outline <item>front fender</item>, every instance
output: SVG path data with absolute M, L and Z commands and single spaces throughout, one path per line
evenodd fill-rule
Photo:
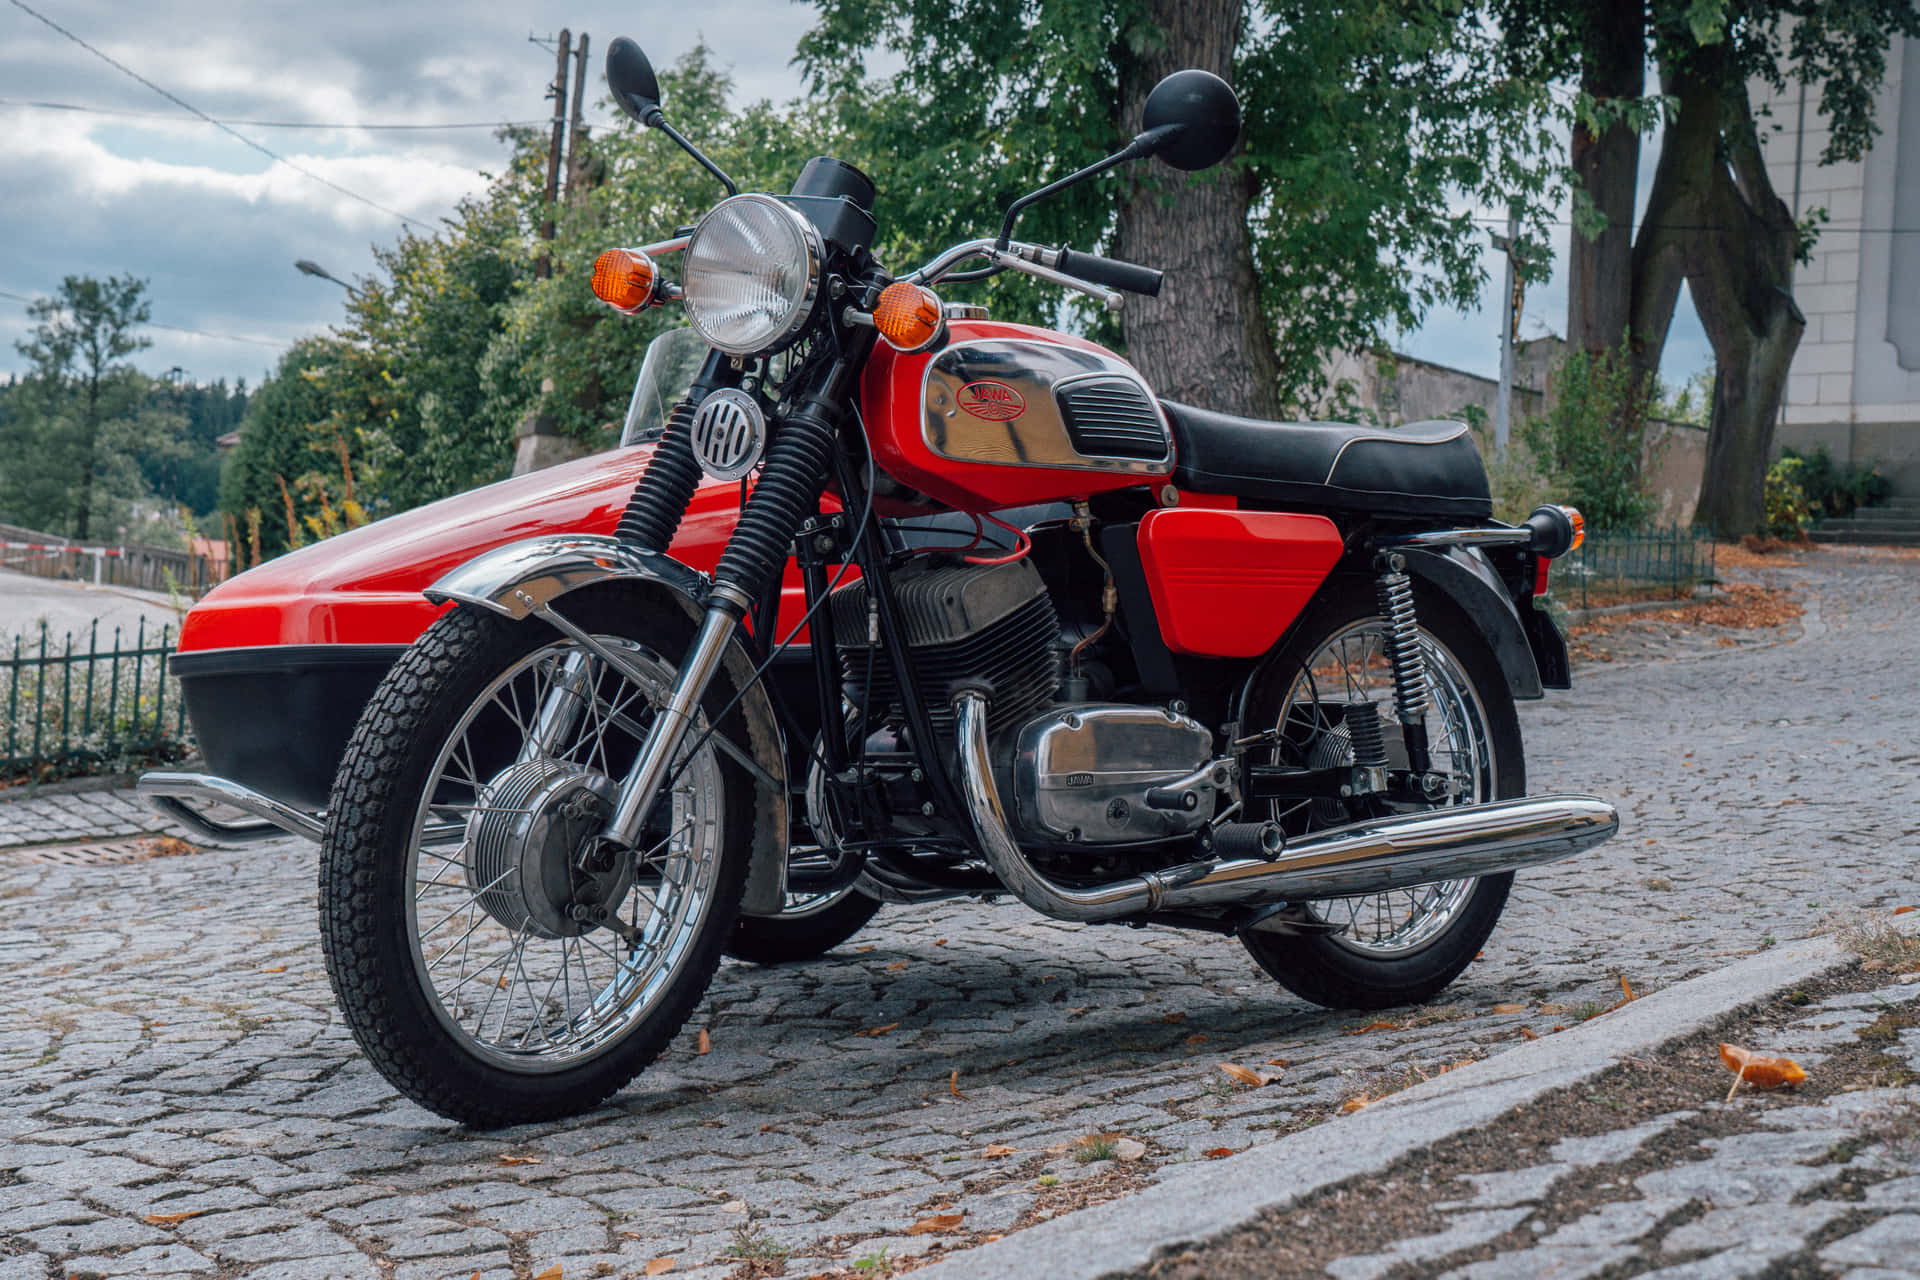
M 531 538 L 497 547 L 457 567 L 423 592 L 435 604 L 454 602 L 483 608 L 517 621 L 579 589 L 609 582 L 643 583 L 667 605 L 694 621 L 703 616 L 709 583 L 706 576 L 665 554 L 635 548 L 609 536 L 572 534 Z M 764 687 L 755 677 L 756 663 L 737 631 L 722 665 L 735 691 L 742 690 L 739 707 L 749 731 L 746 749 L 763 772 L 756 782 L 753 853 L 741 910 L 749 916 L 776 916 L 784 906 L 788 832 L 786 756 L 780 724 Z

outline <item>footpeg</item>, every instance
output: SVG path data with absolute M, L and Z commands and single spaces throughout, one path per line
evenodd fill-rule
M 1271 861 L 1281 854 L 1285 846 L 1284 834 L 1277 821 L 1225 823 L 1212 831 L 1213 846 L 1212 851 L 1217 857 L 1230 860 L 1255 859 Z

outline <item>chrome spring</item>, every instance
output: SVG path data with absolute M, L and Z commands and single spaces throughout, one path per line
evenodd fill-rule
M 1380 611 L 1387 625 L 1384 643 L 1386 655 L 1392 666 L 1396 712 L 1401 724 L 1412 725 L 1422 723 L 1429 705 L 1424 657 L 1419 642 L 1412 585 L 1410 579 L 1397 562 L 1380 574 L 1376 584 Z

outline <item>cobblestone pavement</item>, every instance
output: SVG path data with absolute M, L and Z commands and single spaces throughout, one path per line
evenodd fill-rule
M 727 963 L 682 1042 L 604 1111 L 571 1122 L 480 1135 L 455 1129 L 396 1097 L 358 1054 L 334 1012 L 316 947 L 311 847 L 292 841 L 107 867 L 0 866 L 0 1080 L 0 1280 L 93 1274 L 530 1277 L 559 1262 L 566 1276 L 630 1275 L 667 1256 L 676 1275 L 772 1274 L 781 1250 L 790 1276 L 957 1247 L 1140 1183 L 1182 1162 L 1263 1142 L 1380 1083 L 1546 1032 L 1617 995 L 1620 976 L 1644 990 L 1704 971 L 1777 938 L 1806 934 L 1825 913 L 1914 900 L 1916 699 L 1905 674 L 1920 660 L 1920 562 L 1832 551 L 1774 576 L 1801 586 L 1807 618 L 1769 644 L 1676 643 L 1666 658 L 1586 669 L 1574 691 L 1523 709 L 1535 790 L 1589 789 L 1621 803 L 1623 834 L 1591 859 L 1525 874 L 1484 956 L 1434 1006 L 1373 1022 L 1306 1007 L 1267 981 L 1233 943 L 1169 931 L 1071 928 L 1006 905 L 886 910 L 854 944 L 815 964 L 770 970 Z M 1124 1134 L 1132 1161 L 1079 1161 L 1075 1138 Z M 1285 1058 L 1283 1078 L 1260 1089 L 1234 1086 L 1217 1063 L 1265 1068 Z M 0 835 L 16 842 L 37 802 L 0 809 Z M 953 1233 L 907 1229 L 940 1213 L 964 1215 Z M 81 795 L 78 818 L 110 799 Z
M 1138 1274 L 1174 1280 L 1223 1280 L 1324 1273 L 1334 1280 L 1626 1280 L 1732 1280 L 1737 1277 L 1839 1276 L 1849 1280 L 1920 1280 L 1920 1087 L 1885 1085 L 1889 1075 L 1912 1080 L 1920 1064 L 1920 983 L 1910 978 L 1810 1001 L 1778 1021 L 1766 1013 L 1733 1034 L 1766 1053 L 1788 1053 L 1811 1073 L 1805 1098 L 1795 1093 L 1721 1097 L 1728 1080 L 1709 1043 L 1690 1041 L 1511 1114 L 1487 1130 L 1443 1143 L 1430 1159 L 1400 1162 L 1352 1191 L 1330 1190 L 1212 1244 L 1168 1258 Z M 1328 1257 L 1327 1235 L 1361 1243 Z M 1311 1251 L 1320 1265 L 1307 1267 L 1288 1254 Z

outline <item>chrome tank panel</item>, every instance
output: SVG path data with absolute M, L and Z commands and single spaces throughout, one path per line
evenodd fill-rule
M 1014 736 L 1010 794 L 1015 798 L 1016 822 L 1024 835 L 1048 844 L 1113 845 L 1159 840 L 1198 831 L 1214 812 L 1214 783 L 1204 772 L 1212 758 L 1212 733 L 1196 720 L 1159 708 L 1119 704 L 1081 704 L 1056 708 L 1024 723 Z M 1191 811 L 1152 809 L 1145 804 L 1148 790 L 1177 784 L 1198 792 L 1200 803 Z
M 1118 357 L 1051 342 L 1006 338 L 959 340 L 939 353 L 926 367 L 921 398 L 924 443 L 938 456 L 965 462 L 1162 476 L 1172 464 L 1172 438 L 1157 400 L 1139 374 Z M 1077 391 L 1110 395 L 1117 392 L 1129 399 L 1130 421 L 1114 436 L 1115 448 L 1078 447 L 1062 403 Z

